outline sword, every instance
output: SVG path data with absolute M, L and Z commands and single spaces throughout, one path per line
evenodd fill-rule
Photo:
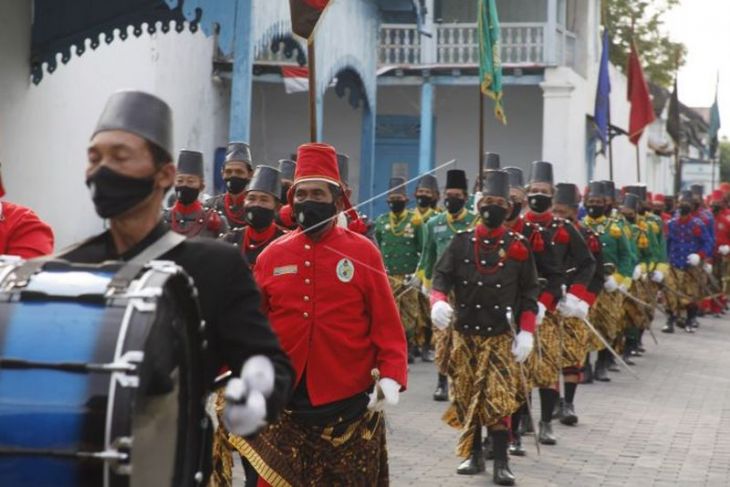
M 560 354 L 559 355 L 557 365 L 558 373 L 559 398 L 564 398 L 565 383 L 561 365 L 562 364 L 564 347 L 563 339 L 564 317 L 562 313 L 558 312 L 558 330 Z M 562 300 L 566 299 L 567 286 L 563 283 L 561 286 L 561 292 Z
M 640 305 L 650 309 L 656 309 L 666 315 L 668 313 L 662 309 L 658 306 L 655 306 L 641 300 L 633 296 L 629 293 L 619 288 L 617 291 L 624 296 L 630 300 Z
M 531 391 L 525 375 L 523 363 L 518 363 L 519 370 L 523 385 L 525 389 L 525 399 L 529 417 L 532 425 L 535 425 L 534 419 L 530 402 Z M 506 315 L 514 341 L 517 335 L 515 322 L 511 307 L 507 307 Z M 540 455 L 540 446 L 537 434 L 534 434 L 534 439 L 538 455 Z
M 606 348 L 618 361 L 621 364 L 637 379 L 639 379 L 639 377 L 622 358 L 610 345 L 607 341 L 597 330 L 586 318 L 581 318 L 581 320 L 598 338 Z
M 645 311 L 649 321 L 646 328 L 650 335 L 656 345 L 660 345 L 652 329 L 652 325 L 654 317 L 649 311 Z M 647 290 L 646 286 L 650 285 L 648 281 L 644 281 L 642 284 L 644 287 L 645 291 Z M 655 300 L 652 306 L 656 309 L 661 311 L 657 304 Z M 650 290 L 648 294 L 651 294 Z

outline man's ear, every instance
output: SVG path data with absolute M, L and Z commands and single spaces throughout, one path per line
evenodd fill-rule
M 159 170 L 157 174 L 157 186 L 162 188 L 166 191 L 170 188 L 174 186 L 175 182 L 176 174 L 176 168 L 172 161 L 163 165 Z

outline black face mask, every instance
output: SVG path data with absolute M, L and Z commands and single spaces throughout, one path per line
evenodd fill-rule
M 404 210 L 406 205 L 406 201 L 402 200 L 391 200 L 393 201 L 388 201 L 388 205 L 392 212 L 396 214 L 401 214 Z
M 282 186 L 280 198 L 280 202 L 283 204 L 287 204 L 288 198 L 288 192 L 291 186 L 289 185 L 285 185 L 287 186 Z
M 186 205 L 190 205 L 195 202 L 198 198 L 200 190 L 196 188 L 192 188 L 187 186 L 175 186 L 175 192 L 177 199 L 181 204 Z
M 595 219 L 605 216 L 605 207 L 601 205 L 592 205 L 586 207 L 587 214 L 592 218 Z
M 507 212 L 507 208 L 497 205 L 492 204 L 490 205 L 481 206 L 479 209 L 482 220 L 487 227 L 493 229 L 497 228 L 503 224 L 505 220 Z
M 293 209 L 296 223 L 306 231 L 317 231 L 321 229 L 334 218 L 337 212 L 335 203 L 329 203 L 309 201 L 303 202 L 294 204 Z
M 455 215 L 459 213 L 464 207 L 466 202 L 463 198 L 457 197 L 447 197 L 444 204 L 447 210 L 450 214 Z
M 249 182 L 249 179 L 234 176 L 224 179 L 228 191 L 232 194 L 238 194 L 245 190 Z
M 681 216 L 688 216 L 691 212 L 691 207 L 688 205 L 681 205 L 679 208 L 679 212 Z
M 86 184 L 91 190 L 92 198 L 97 214 L 103 218 L 112 218 L 120 215 L 138 205 L 150 196 L 154 190 L 155 183 L 154 177 L 142 178 L 137 178 L 123 175 L 105 166 L 101 166 L 86 180 Z
M 432 198 L 428 196 L 418 196 L 417 199 L 416 197 L 418 206 L 422 208 L 426 208 L 431 206 L 433 202 Z
M 244 216 L 246 221 L 248 222 L 250 226 L 257 230 L 266 229 L 271 225 L 274 219 L 275 213 L 273 209 L 266 208 L 259 206 L 250 206 L 246 207 Z
M 661 209 L 654 209 L 653 212 L 656 216 L 661 216 L 663 212 L 662 211 Z
M 636 223 L 636 215 L 629 216 L 629 215 L 624 214 L 624 217 L 629 223 L 634 224 Z
M 646 209 L 644 208 L 642 208 L 638 210 L 638 214 L 641 216 L 644 216 L 646 213 Z
M 536 213 L 543 213 L 547 211 L 552 205 L 552 197 L 548 195 L 536 193 L 534 194 L 528 195 L 528 203 L 531 210 Z
M 520 216 L 522 209 L 522 202 L 513 202 L 512 205 L 512 210 L 508 217 L 505 219 L 508 221 L 512 221 L 516 219 Z

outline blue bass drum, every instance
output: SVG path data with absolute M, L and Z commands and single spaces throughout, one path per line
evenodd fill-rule
M 139 487 L 193 486 L 203 482 L 209 424 L 204 409 L 205 390 L 203 374 L 205 341 L 193 282 L 182 270 L 171 262 L 152 261 L 122 289 L 111 285 L 124 263 L 83 265 L 51 260 L 29 274 L 20 263 L 0 263 L 0 487 L 68 487 L 72 486 Z

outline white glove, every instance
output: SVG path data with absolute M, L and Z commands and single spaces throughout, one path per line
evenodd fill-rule
M 664 275 L 661 271 L 657 270 L 656 270 L 652 272 L 651 279 L 654 282 L 658 284 L 662 283 L 664 279 Z
M 538 312 L 536 318 L 536 324 L 537 326 L 541 325 L 545 317 L 546 311 L 547 311 L 545 305 L 541 302 L 538 301 Z
M 266 418 L 267 412 L 266 399 L 273 392 L 275 375 L 273 365 L 269 359 L 261 354 L 248 359 L 242 368 L 241 377 L 232 379 L 228 382 L 224 394 L 226 401 L 223 417 L 224 426 L 231 432 L 239 436 L 248 436 L 254 433 L 266 425 Z
M 382 410 L 384 404 L 393 406 L 398 405 L 401 386 L 394 380 L 386 377 L 379 380 L 373 390 L 369 395 L 368 409 Z M 378 399 L 378 390 L 382 391 L 383 398 Z
M 637 265 L 634 269 L 632 279 L 634 280 L 638 280 L 641 278 L 642 274 L 642 270 L 641 265 Z
M 413 287 L 417 289 L 419 289 L 421 285 L 421 282 L 419 278 L 415 272 L 405 283 L 407 287 Z
M 719 248 L 719 253 L 724 256 L 730 254 L 730 245 L 721 245 Z
M 711 275 L 713 271 L 713 267 L 712 264 L 708 263 L 706 263 L 703 265 L 703 269 L 706 273 Z
M 534 343 L 533 333 L 525 331 L 520 331 L 515 338 L 512 348 L 512 352 L 515 357 L 516 362 L 523 363 L 529 356 L 533 349 Z
M 475 212 L 478 213 L 479 203 L 483 196 L 482 192 L 477 191 L 474 195 L 473 202 L 473 207 Z
M 588 313 L 589 307 L 588 303 L 582 300 L 573 294 L 568 293 L 564 299 L 558 304 L 559 311 L 566 317 L 574 317 L 582 319 L 586 318 Z
M 605 280 L 604 284 L 604 288 L 607 292 L 612 293 L 618 290 L 619 286 L 614 277 L 610 276 Z
M 629 289 L 628 290 L 628 286 L 624 283 L 621 283 L 618 287 L 619 291 L 620 291 L 623 293 L 627 293 Z
M 687 259 L 687 263 L 692 266 L 695 267 L 699 265 L 701 261 L 701 259 L 699 255 L 695 253 L 693 253 L 689 255 Z
M 430 290 L 425 284 L 421 286 L 421 293 L 425 296 L 430 296 Z
M 453 316 L 453 308 L 445 301 L 437 301 L 433 306 L 431 310 L 431 319 L 434 325 L 440 330 L 445 330 L 449 325 Z

